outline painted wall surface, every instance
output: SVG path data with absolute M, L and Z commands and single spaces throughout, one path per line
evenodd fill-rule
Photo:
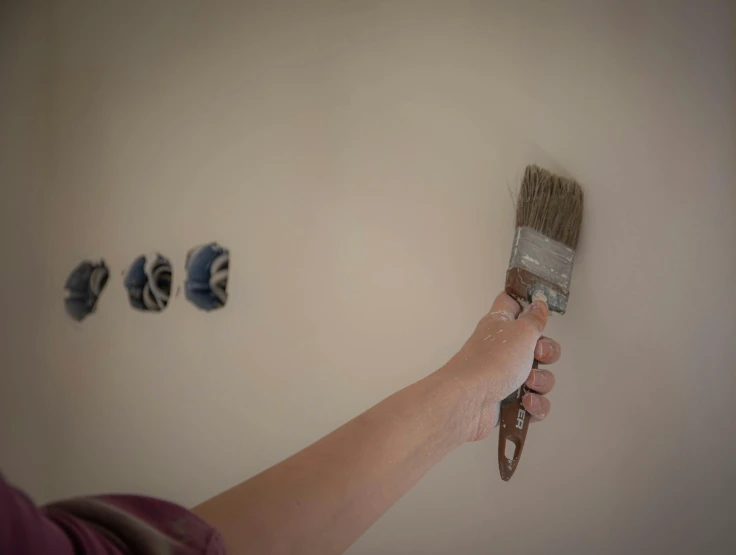
M 50 161 L 50 116 L 51 112 L 50 69 L 51 14 L 46 3 L 2 2 L 0 6 L 0 186 L 3 192 L 0 207 L 0 244 L 2 248 L 3 269 L 0 273 L 0 438 L 0 470 L 7 479 L 22 485 L 30 494 L 42 499 L 50 495 L 49 448 L 51 416 L 49 400 L 50 375 L 40 356 L 44 348 L 41 331 L 52 313 L 42 300 L 47 263 L 42 246 L 50 229 L 41 209 L 48 194 L 48 168 Z
M 568 314 L 551 322 L 547 333 L 563 344 L 550 420 L 531 430 L 520 470 L 508 485 L 497 476 L 496 439 L 463 447 L 446 459 L 354 545 L 351 553 L 661 553 L 726 552 L 736 546 L 732 532 L 736 462 L 733 354 L 736 209 L 736 76 L 733 5 L 729 2 L 323 2 L 212 2 L 55 3 L 52 15 L 50 178 L 42 194 L 41 259 L 43 270 L 35 344 L 25 360 L 18 345 L 9 361 L 22 364 L 28 380 L 43 378 L 54 393 L 47 406 L 54 427 L 43 445 L 50 457 L 47 498 L 113 490 L 145 493 L 193 505 L 286 457 L 388 395 L 439 367 L 460 347 L 503 284 L 513 230 L 512 189 L 529 161 L 573 175 L 587 187 L 587 207 Z M 174 281 L 181 283 L 186 249 L 212 239 L 231 248 L 230 300 L 224 311 L 205 315 L 179 297 L 161 314 L 139 314 L 128 308 L 119 273 L 137 255 L 157 248 L 174 262 Z M 80 327 L 66 320 L 60 290 L 67 274 L 81 258 L 102 256 L 112 268 L 112 279 L 93 316 Z M 23 238 L 27 224 L 16 216 L 6 233 Z

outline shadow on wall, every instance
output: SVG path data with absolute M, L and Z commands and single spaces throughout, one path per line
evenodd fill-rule
M 225 306 L 228 298 L 227 288 L 229 273 L 229 250 L 214 242 L 193 247 L 187 254 L 185 266 L 186 278 L 184 286 L 186 299 L 200 309 L 208 312 Z M 131 307 L 142 312 L 161 312 L 167 307 L 172 296 L 173 276 L 173 267 L 168 258 L 159 253 L 138 256 L 124 273 L 124 284 Z M 96 262 L 85 260 L 76 266 L 67 279 L 65 287 L 65 306 L 67 313 L 73 320 L 80 322 L 93 313 L 109 277 L 109 269 L 103 260 Z

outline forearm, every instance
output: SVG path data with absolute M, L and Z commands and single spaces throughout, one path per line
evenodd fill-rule
M 437 372 L 393 395 L 307 448 L 273 467 L 197 507 L 194 511 L 221 531 L 232 553 L 341 553 L 435 464 L 465 440 L 475 410 L 473 398 L 460 382 L 445 372 Z

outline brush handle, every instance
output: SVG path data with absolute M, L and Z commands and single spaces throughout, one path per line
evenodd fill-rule
M 509 395 L 501 404 L 499 429 L 498 462 L 501 478 L 505 481 L 509 481 L 514 474 L 522 453 L 531 417 L 522 404 L 522 398 L 530 390 L 523 384 L 517 391 Z M 515 447 L 512 459 L 506 456 L 507 441 Z M 533 371 L 538 368 L 538 362 L 535 358 L 532 367 Z

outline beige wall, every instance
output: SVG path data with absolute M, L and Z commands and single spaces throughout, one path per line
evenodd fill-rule
M 728 1 L 718 2 L 399 2 L 57 3 L 54 13 L 52 179 L 44 193 L 44 279 L 39 348 L 10 360 L 49 372 L 54 422 L 48 495 L 53 497 L 109 490 L 143 492 L 192 505 L 298 450 L 393 391 L 438 367 L 459 347 L 503 283 L 513 225 L 509 193 L 528 161 L 567 171 L 587 186 L 588 200 L 569 313 L 551 324 L 548 333 L 564 344 L 551 420 L 531 431 L 521 469 L 509 485 L 498 479 L 495 439 L 462 448 L 442 463 L 354 546 L 352 553 L 618 553 L 728 551 L 736 483 L 736 448 L 733 442 L 733 368 L 736 176 L 733 159 L 736 137 L 734 11 Z M 138 254 L 155 248 L 171 257 L 180 284 L 186 249 L 208 239 L 220 241 L 232 252 L 231 300 L 226 310 L 206 316 L 179 298 L 161 315 L 136 314 L 127 305 L 118 274 Z M 61 311 L 60 285 L 79 258 L 105 256 L 114 278 L 93 317 L 79 329 Z
M 51 437 L 50 387 L 49 376 L 40 356 L 43 347 L 40 333 L 41 321 L 49 317 L 41 298 L 48 263 L 43 254 L 44 235 L 50 231 L 43 217 L 41 207 L 47 188 L 50 140 L 50 15 L 47 2 L 0 2 L 0 186 L 3 192 L 0 207 L 0 244 L 2 248 L 3 269 L 0 273 L 0 329 L 3 337 L 0 343 L 0 469 L 7 478 L 22 485 L 33 496 L 43 500 L 49 493 L 49 441 Z

